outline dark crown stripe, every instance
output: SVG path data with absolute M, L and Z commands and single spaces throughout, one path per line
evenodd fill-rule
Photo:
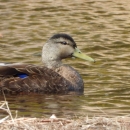
M 67 40 L 71 41 L 73 45 L 72 45 L 74 48 L 77 47 L 75 42 L 72 37 L 67 34 L 61 33 L 57 34 L 56 34 L 51 37 L 50 40 L 62 38 Z
M 61 37 L 65 39 L 71 40 L 70 41 L 75 43 L 72 37 L 68 35 L 63 33 L 61 33 L 53 35 L 50 39 L 57 39 Z

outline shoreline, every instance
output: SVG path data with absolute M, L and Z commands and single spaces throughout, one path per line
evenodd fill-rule
M 71 130 L 69 129 L 76 130 L 129 130 L 130 128 L 130 117 L 128 116 L 121 116 L 112 118 L 100 117 L 95 117 L 89 118 L 88 116 L 84 117 L 77 117 L 77 119 L 58 118 L 54 114 L 49 118 L 37 118 L 25 117 L 21 117 L 17 118 L 17 114 L 15 118 L 12 117 L 11 110 L 9 109 L 8 102 L 6 101 L 0 101 L 0 110 L 6 111 L 8 114 L 7 116 L 1 119 L 0 120 L 0 129 L 3 130 L 41 130 Z

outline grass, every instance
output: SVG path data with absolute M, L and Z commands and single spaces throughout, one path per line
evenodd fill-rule
M 109 118 L 103 117 L 95 117 L 91 118 L 85 117 L 79 117 L 78 119 L 72 120 L 64 118 L 58 118 L 54 115 L 53 115 L 49 118 L 35 118 L 23 117 L 17 118 L 17 113 L 14 119 L 9 108 L 8 103 L 7 101 L 1 101 L 0 104 L 0 110 L 7 112 L 8 116 L 4 117 L 5 118 L 0 119 L 0 130 L 130 130 L 130 117 L 126 116 L 122 117 Z

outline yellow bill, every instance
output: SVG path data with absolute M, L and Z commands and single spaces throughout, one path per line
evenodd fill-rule
M 96 61 L 92 58 L 83 53 L 77 48 L 75 48 L 75 50 L 73 54 L 71 55 L 73 56 L 81 59 L 90 61 L 94 62 Z

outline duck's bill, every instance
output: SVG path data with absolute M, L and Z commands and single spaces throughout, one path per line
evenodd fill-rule
M 80 58 L 81 59 L 90 61 L 94 62 L 96 61 L 92 58 L 83 53 L 77 48 L 75 48 L 75 50 L 73 54 L 71 55 L 74 57 Z

